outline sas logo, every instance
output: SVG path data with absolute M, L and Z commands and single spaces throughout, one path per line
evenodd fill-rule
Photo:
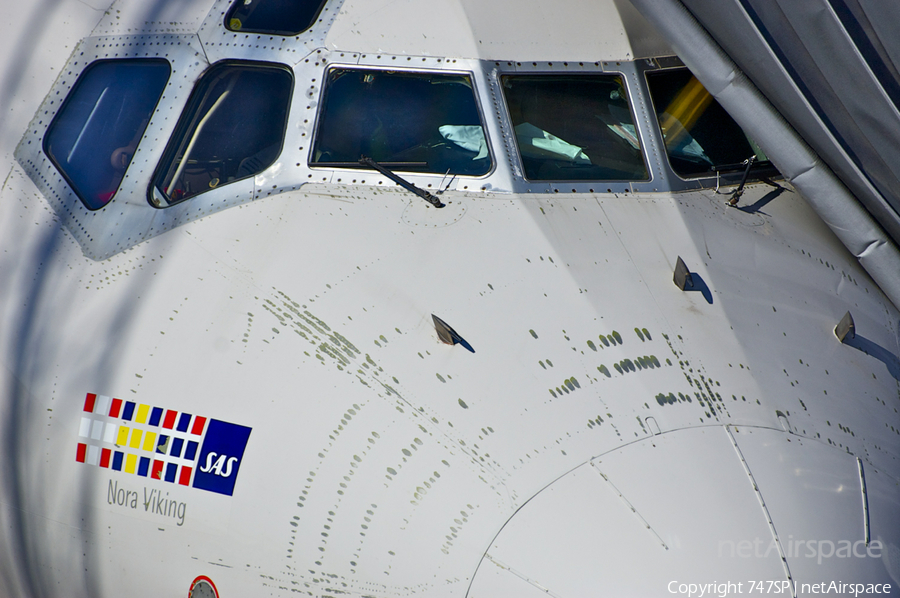
M 87 393 L 79 430 L 80 440 L 77 444 L 76 461 L 87 464 L 231 496 L 233 492 L 245 448 L 252 428 L 218 420 L 134 402 Z

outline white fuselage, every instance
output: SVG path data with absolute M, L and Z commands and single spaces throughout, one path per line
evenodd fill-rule
M 749 184 L 738 209 L 727 207 L 713 180 L 683 180 L 672 172 L 645 86 L 646 57 L 667 54 L 661 40 L 637 41 L 634 9 L 623 7 L 599 42 L 582 35 L 591 25 L 574 21 L 570 54 L 559 40 L 539 40 L 540 10 L 511 28 L 502 2 L 477 9 L 460 2 L 338 2 L 306 41 L 233 34 L 220 21 L 230 2 L 191 2 L 179 23 L 167 16 L 177 8 L 160 3 L 158 20 L 141 22 L 141 3 L 115 2 L 105 16 L 68 2 L 35 21 L 72 39 L 66 52 L 30 51 L 34 87 L 20 80 L 2 128 L 6 169 L 0 200 L 0 283 L 3 480 L 0 484 L 0 595 L 27 596 L 185 595 L 198 575 L 210 577 L 221 596 L 511 596 L 668 595 L 685 583 L 775 581 L 797 596 L 803 583 L 889 584 L 894 596 L 900 579 L 900 370 L 897 311 L 791 185 Z M 494 166 L 485 176 L 404 175 L 432 192 L 449 185 L 439 210 L 372 171 L 311 166 L 309 158 L 325 73 L 333 65 L 458 72 L 471 76 Z M 148 204 L 147 185 L 195 81 L 209 65 L 227 58 L 287 64 L 295 76 L 284 150 L 266 171 L 163 210 Z M 619 73 L 626 80 L 649 174 L 644 182 L 532 182 L 523 176 L 499 78 L 516 72 L 553 73 L 560 69 L 582 73 Z M 40 148 L 50 115 L 77 77 L 80 51 L 101 59 L 109 50 L 170 60 L 174 72 L 119 192 L 102 211 L 85 210 Z M 475 349 L 440 343 L 431 314 L 446 322 Z M 679 256 L 694 275 L 694 290 L 681 291 L 672 281 Z M 849 310 L 857 337 L 841 344 L 833 329 Z M 622 3 L 586 9 L 586 23 Z M 733 190 L 740 176 L 730 175 L 720 191 Z

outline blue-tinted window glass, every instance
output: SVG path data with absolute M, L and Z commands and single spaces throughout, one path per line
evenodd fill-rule
M 623 78 L 613 74 L 585 75 L 515 75 L 502 77 L 503 88 L 526 178 L 530 180 L 647 180 L 649 176 L 641 149 L 640 132 L 636 129 Z
M 441 174 L 484 175 L 491 169 L 491 159 L 471 80 L 468 76 L 459 74 L 335 69 L 328 71 L 326 89 L 310 165 L 349 168 L 363 168 L 358 161 L 364 155 L 392 170 Z
M 674 171 L 682 177 L 711 176 L 722 170 L 743 170 L 743 161 L 754 155 L 757 171 L 772 167 L 767 158 L 760 148 L 751 140 L 687 68 L 647 73 L 648 85 L 665 143 L 669 161 Z
M 150 203 L 156 207 L 167 207 L 209 190 L 258 174 L 273 164 L 282 149 L 293 85 L 293 74 L 288 68 L 272 64 L 225 62 L 212 66 L 199 80 L 192 93 L 186 108 L 158 166 L 150 191 Z
M 116 193 L 133 156 L 137 145 L 163 92 L 170 74 L 170 64 L 164 59 L 124 59 L 99 61 L 89 65 L 81 75 L 58 113 L 49 127 L 43 142 L 43 149 L 88 209 L 95 210 L 104 207 Z
M 310 28 L 315 22 L 325 4 L 326 0 L 236 0 L 226 16 L 225 25 L 229 30 L 236 31 L 290 36 L 297 35 Z

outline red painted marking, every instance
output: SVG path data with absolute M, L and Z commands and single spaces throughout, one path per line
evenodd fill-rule
M 108 468 L 109 466 L 111 455 L 111 449 L 103 448 L 101 452 L 100 466 L 104 468 Z
M 86 444 L 82 443 L 78 443 L 77 448 L 76 457 L 76 461 L 81 463 L 85 463 L 86 453 L 86 448 L 87 450 Z
M 203 431 L 205 425 L 206 419 L 205 417 L 196 416 L 191 430 L 191 433 L 195 435 L 202 435 Z
M 167 429 L 172 429 L 175 423 L 177 416 L 178 412 L 171 410 L 167 410 L 164 420 L 163 427 Z
M 163 474 L 164 462 L 156 460 L 155 459 L 152 465 L 151 476 L 154 479 L 159 480 L 163 480 Z
M 217 589 L 213 581 L 209 577 L 205 576 L 198 576 L 191 584 L 189 592 L 189 598 L 193 598 L 194 594 L 194 590 L 199 582 L 203 581 L 209 584 L 212 588 L 216 598 L 219 598 L 219 594 Z
M 84 411 L 91 413 L 93 412 L 96 396 L 96 394 L 92 393 L 87 393 L 84 405 Z
M 110 417 L 117 418 L 119 417 L 122 404 L 123 403 L 121 399 L 113 398 L 112 401 L 109 414 Z
M 178 483 L 181 485 L 187 486 L 189 485 L 192 472 L 192 467 L 182 466 L 181 469 Z

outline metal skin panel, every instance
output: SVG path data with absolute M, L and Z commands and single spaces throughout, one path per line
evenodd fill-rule
M 408 180 L 427 189 L 490 190 L 526 192 L 633 192 L 691 188 L 735 181 L 736 175 L 727 175 L 720 181 L 708 178 L 685 181 L 672 174 L 656 132 L 657 126 L 645 99 L 643 72 L 654 63 L 519 61 L 484 61 L 442 57 L 331 51 L 314 46 L 323 28 L 331 26 L 330 16 L 337 6 L 326 7 L 318 24 L 306 33 L 291 38 L 238 34 L 225 30 L 221 20 L 230 3 L 220 0 L 205 18 L 198 36 L 166 33 L 91 37 L 83 40 L 33 120 L 16 153 L 17 159 L 51 202 L 62 221 L 92 259 L 104 259 L 146 239 L 227 208 L 271 195 L 296 190 L 306 183 L 321 182 L 392 185 L 388 178 L 374 173 L 306 166 L 315 134 L 316 113 L 327 68 L 352 65 L 403 70 L 444 70 L 471 75 L 489 140 L 502 138 L 508 153 L 492 152 L 495 166 L 485 176 L 447 178 L 440 175 L 409 175 Z M 147 204 L 147 191 L 160 154 L 164 150 L 197 79 L 209 66 L 225 59 L 292 65 L 295 82 L 284 147 L 277 161 L 259 175 L 204 192 L 188 202 L 160 210 Z M 517 72 L 615 73 L 623 76 L 630 91 L 637 130 L 641 133 L 649 174 L 648 181 L 534 182 L 524 179 L 499 82 L 500 75 Z M 57 98 L 66 95 L 79 76 L 94 59 L 165 57 L 173 67 L 170 80 L 112 203 L 95 212 L 86 209 L 41 150 L 40 143 L 58 106 Z M 134 11 L 118 5 L 113 11 L 121 21 Z M 122 28 L 103 22 L 95 28 L 94 34 Z M 141 30 L 152 31 L 157 21 L 149 20 Z M 140 10 L 132 16 L 150 18 Z M 219 42 L 210 32 L 226 36 Z
M 285 36 L 235 32 L 225 28 L 224 23 L 226 13 L 233 4 L 235 0 L 216 0 L 199 29 L 198 34 L 203 44 L 210 62 L 231 58 L 277 62 L 294 65 L 315 50 L 326 47 L 325 39 L 343 5 L 341 0 L 327 2 L 313 26 L 296 36 Z M 358 47 L 352 51 L 359 51 Z
M 477 576 L 470 588 L 468 595 L 473 597 L 484 596 L 520 596 L 524 598 L 548 597 L 546 589 L 531 583 L 520 574 L 511 570 L 504 564 L 485 558 Z
M 65 20 L 57 18 L 48 22 L 42 12 L 22 5 L 6 7 L 17 22 L 28 24 L 17 28 L 3 39 L 3 56 L 6 61 L 1 68 L 4 84 L 0 92 L 4 109 L 4 117 L 0 122 L 0 148 L 4 161 L 9 161 L 24 132 L 24 125 L 30 122 L 74 50 L 92 30 L 100 17 L 97 10 L 85 5 L 70 1 L 65 8 Z
M 769 92 L 769 97 L 762 95 L 769 85 L 756 86 L 680 2 L 646 3 L 642 0 L 633 0 L 673 44 L 704 85 L 760 145 L 785 177 L 803 193 L 819 215 L 858 259 L 896 305 L 900 303 L 896 273 L 900 267 L 900 254 L 888 233 L 896 224 L 896 218 L 885 216 L 884 203 L 867 179 L 840 173 L 846 170 L 828 156 L 833 153 L 827 143 L 823 145 L 816 140 L 830 135 L 824 123 L 811 127 L 798 126 L 798 120 L 790 116 L 789 122 L 773 107 L 782 104 L 780 91 Z M 834 36 L 823 30 L 808 29 L 810 43 L 828 51 L 840 45 L 841 35 Z M 759 52 L 750 51 L 751 61 L 757 64 L 769 84 L 779 78 L 767 75 L 772 69 L 757 60 Z M 849 84 L 845 91 L 855 102 L 866 95 L 865 89 Z M 863 120 L 871 123 L 874 109 L 864 111 Z M 834 68 L 838 61 L 827 58 L 828 69 Z M 773 83 L 775 90 L 796 88 Z M 892 121 L 896 111 L 892 104 L 888 109 Z M 877 152 L 871 152 L 873 164 L 878 161 Z M 863 143 L 863 154 L 873 148 Z M 834 171 L 823 163 L 837 164 Z M 819 148 L 821 159 L 810 146 Z M 805 102 L 793 102 L 791 106 L 801 106 Z M 738 22 L 734 19 L 727 19 L 730 25 Z M 758 70 L 751 65 L 749 73 Z M 744 53 L 736 48 L 735 55 Z M 725 35 L 730 41 L 736 37 Z
M 62 222 L 91 258 L 102 259 L 130 247 L 144 239 L 210 211 L 210 205 L 181 206 L 165 213 L 151 207 L 146 199 L 147 189 L 159 156 L 173 130 L 190 92 L 191 84 L 208 65 L 196 37 L 185 35 L 144 35 L 140 36 L 88 37 L 81 42 L 39 109 L 15 152 L 18 161 L 47 197 Z M 86 67 L 96 59 L 147 58 L 164 58 L 171 63 L 172 73 L 113 201 L 100 210 L 92 211 L 87 209 L 42 150 L 41 142 L 59 105 L 59 98 L 65 97 Z M 225 203 L 252 199 L 252 181 L 227 189 Z
M 756 559 L 729 558 L 728 540 L 746 534 L 772 537 L 750 482 L 721 426 L 662 434 L 603 455 L 556 480 L 521 507 L 496 537 L 480 566 L 470 596 L 475 595 L 482 569 L 491 571 L 490 562 L 499 563 L 556 597 L 583 596 L 600 587 L 615 595 L 665 595 L 670 582 L 710 582 L 753 578 L 784 579 L 784 574 L 778 552 Z M 633 575 L 638 566 L 643 573 Z
M 876 2 L 846 2 L 758 3 L 748 1 L 720 3 L 688 1 L 685 5 L 764 92 L 792 124 L 808 141 L 892 237 L 895 242 L 900 238 L 900 225 L 897 214 L 898 172 L 890 157 L 896 154 L 899 125 L 896 103 L 898 74 L 892 65 L 897 56 L 892 32 L 900 18 L 895 6 Z
M 836 475 L 849 481 L 857 457 L 867 474 L 871 536 L 897 546 L 900 437 L 898 312 L 797 192 L 749 184 L 736 210 L 711 188 L 689 190 L 664 175 L 663 156 L 647 158 L 655 178 L 644 188 L 528 187 L 520 175 L 496 76 L 524 56 L 449 57 L 443 44 L 417 56 L 398 46 L 420 32 L 390 27 L 394 53 L 373 54 L 369 45 L 314 50 L 292 66 L 296 82 L 284 153 L 272 167 L 254 178 L 163 211 L 146 205 L 146 187 L 75 225 L 44 171 L 32 169 L 11 155 L 15 142 L 41 139 L 28 119 L 40 124 L 71 82 L 67 68 L 75 42 L 124 41 L 110 17 L 75 0 L 47 10 L 16 3 L 17 21 L 73 41 L 64 55 L 2 39 L 3 80 L 13 119 L 2 122 L 5 176 L 0 192 L 0 442 L 0 596 L 184 595 L 199 576 L 211 577 L 220 596 L 460 596 L 597 595 L 666 595 L 669 582 L 743 581 L 728 577 L 787 579 L 779 559 L 719 559 L 719 540 L 762 537 L 785 524 L 790 535 L 838 528 L 807 504 L 823 495 L 812 485 Z M 307 168 L 323 71 L 330 63 L 387 68 L 416 58 L 424 67 L 472 73 L 496 166 L 485 178 L 458 178 L 440 198 L 449 205 L 439 211 L 371 172 Z M 211 50 L 212 28 L 225 5 L 219 1 L 206 15 L 192 2 L 177 32 L 139 35 L 181 40 L 163 110 L 157 110 L 140 150 L 148 179 Z M 554 30 L 549 46 L 502 32 L 493 48 L 529 48 L 536 71 L 554 72 L 567 34 L 542 14 L 495 3 L 479 7 Z M 195 460 L 166 453 L 194 432 L 176 430 L 185 415 L 232 424 L 243 432 L 198 449 Z M 419 2 L 363 5 L 347 2 L 339 10 L 345 38 L 378 39 L 370 26 Z M 642 72 L 659 62 L 615 64 L 615 56 L 597 53 L 579 69 L 624 72 L 632 95 L 642 94 Z M 660 146 L 645 99 L 635 111 L 648 152 Z M 440 342 L 433 315 L 450 325 L 476 352 Z M 847 310 L 854 314 L 856 338 L 842 345 L 831 331 Z M 823 512 L 860 521 L 860 503 L 834 501 Z M 691 271 L 695 290 L 681 291 L 672 281 L 679 256 Z M 280 60 L 281 49 L 229 49 L 228 55 Z M 878 579 L 897 582 L 896 552 L 887 551 Z M 590 13 L 616 24 L 616 3 L 591 3 Z M 117 216 L 132 209 L 159 218 L 139 227 Z M 91 245 L 81 227 L 96 226 L 105 245 Z M 434 15 L 470 10 L 449 1 L 434 8 Z M 115 13 L 136 21 L 145 9 L 132 4 Z M 810 474 L 799 484 L 781 456 Z M 416 177 L 412 181 L 435 190 L 442 176 Z M 802 574 L 836 579 L 825 564 Z M 172 436 L 164 451 L 146 439 Z M 15 71 L 25 62 L 32 68 L 26 83 Z
M 361 52 L 441 56 L 455 56 L 472 59 L 567 60 L 572 56 L 599 57 L 612 60 L 629 60 L 646 55 L 671 53 L 664 42 L 656 35 L 638 35 L 633 43 L 623 29 L 622 20 L 614 3 L 577 2 L 569 5 L 557 5 L 531 0 L 517 5 L 517 11 L 512 14 L 502 6 L 472 1 L 427 3 L 407 2 L 379 2 L 354 1 L 345 3 L 326 39 L 326 47 Z M 626 3 L 623 10 L 636 33 L 646 28 L 646 22 Z M 568 32 L 565 36 L 554 35 L 561 30 Z
M 673 358 L 685 374 L 685 383 L 660 393 L 719 395 L 713 403 L 715 415 L 723 413 L 741 422 L 743 410 L 762 396 L 769 396 L 765 417 L 768 426 L 780 428 L 775 411 L 786 413 L 794 430 L 842 448 L 860 449 L 856 438 L 825 424 L 825 410 L 835 410 L 850 422 L 870 418 L 870 410 L 881 410 L 883 397 L 893 396 L 898 374 L 896 363 L 897 321 L 877 306 L 867 311 L 865 297 L 876 288 L 867 276 L 858 277 L 849 258 L 845 258 L 833 236 L 822 234 L 809 208 L 793 193 L 785 191 L 772 200 L 772 188 L 760 185 L 744 200 L 750 207 L 767 201 L 760 211 L 744 212 L 725 207 L 712 192 L 682 197 L 679 224 L 641 195 L 629 203 L 609 202 L 604 209 L 616 231 L 632 227 L 643 234 L 628 247 L 628 254 L 648 284 L 666 321 L 678 323 L 678 334 L 689 333 L 700 344 L 696 345 L 671 336 L 670 342 L 677 353 Z M 855 347 L 835 343 L 833 331 L 847 304 L 868 320 L 866 336 Z M 670 281 L 676 254 L 682 256 L 689 268 L 701 278 L 709 292 L 680 292 Z M 729 371 L 729 378 L 750 381 L 751 395 L 720 387 L 711 371 Z M 831 363 L 872 379 L 873 386 L 859 389 L 832 368 Z M 703 367 L 697 364 L 697 348 L 714 344 L 735 349 L 702 356 Z M 877 463 L 893 466 L 897 459 L 887 452 L 869 456 Z M 735 334 L 724 339 L 711 324 L 715 320 Z M 758 371 L 781 373 L 759 386 Z M 783 340 L 800 337 L 810 342 L 807 348 Z M 865 397 L 850 409 L 845 402 L 847 396 Z M 784 273 L 803 270 L 803 276 L 793 277 Z M 659 422 L 664 430 L 669 428 L 664 419 Z M 756 367 L 746 361 L 753 355 Z
M 191 551 L 196 558 L 233 564 L 250 545 L 257 555 L 249 564 L 284 584 L 293 578 L 317 588 L 319 576 L 293 571 L 293 559 L 338 577 L 357 593 L 365 591 L 358 581 L 388 572 L 402 581 L 380 586 L 388 594 L 431 581 L 434 571 L 465 571 L 515 509 L 563 471 L 597 453 L 651 433 L 641 417 L 652 416 L 664 430 L 716 419 L 776 423 L 770 400 L 754 384 L 704 353 L 690 359 L 696 385 L 707 379 L 751 402 L 731 400 L 727 413 L 678 397 L 705 390 L 691 386 L 663 334 L 678 348 L 703 338 L 694 326 L 672 331 L 643 300 L 642 279 L 629 273 L 629 252 L 640 253 L 615 230 L 590 236 L 585 229 L 599 214 L 574 196 L 542 202 L 452 197 L 467 204 L 465 216 L 452 226 L 420 228 L 397 224 L 412 198 L 400 193 L 326 187 L 295 202 L 287 194 L 221 213 L 215 229 L 193 222 L 178 236 L 161 236 L 104 265 L 108 274 L 93 281 L 59 271 L 57 286 L 66 285 L 77 306 L 91 306 L 90 297 L 126 291 L 147 306 L 166 305 L 165 310 L 147 310 L 127 328 L 129 341 L 108 347 L 109 357 L 80 349 L 82 337 L 122 337 L 97 329 L 109 302 L 78 314 L 84 330 L 78 331 L 62 312 L 39 317 L 49 329 L 65 327 L 72 336 L 53 353 L 40 351 L 49 364 L 78 351 L 84 364 L 101 362 L 112 375 L 102 389 L 130 388 L 140 397 L 181 396 L 180 407 L 197 412 L 219 406 L 215 415 L 254 428 L 231 503 L 184 491 L 175 496 L 188 504 L 188 530 L 224 533 L 234 541 Z M 477 350 L 474 356 L 439 343 L 429 321 L 431 311 L 440 312 Z M 74 487 L 87 483 L 85 504 L 103 503 L 111 477 L 90 482 L 72 466 L 51 471 Z M 115 546 L 169 550 L 160 565 L 173 574 L 180 561 L 164 537 Z M 461 246 L 492 257 L 473 278 L 468 259 L 457 255 Z M 176 348 L 188 338 L 215 361 L 186 359 Z M 365 250 L 345 250 L 333 239 L 337 226 L 347 238 L 366 238 Z M 759 358 L 718 344 L 725 360 L 750 365 Z M 93 516 L 126 531 L 114 506 L 106 505 Z M 252 591 L 252 581 L 222 574 L 233 591 Z M 643 202 L 645 213 L 676 214 L 665 202 Z M 582 313 L 594 313 L 599 321 L 591 332 L 577 327 Z M 365 301 L 365 296 L 404 288 L 387 303 Z M 280 476 L 283 456 L 292 455 L 298 475 Z M 51 452 L 65 455 L 74 431 L 70 427 Z M 281 543 L 264 541 L 272 533 L 303 534 Z M 336 358 L 344 344 L 335 331 L 361 352 Z M 624 341 L 601 349 L 598 334 L 615 339 L 614 330 Z M 633 198 L 608 198 L 605 207 L 634 205 Z M 263 497 L 289 496 L 265 508 L 257 508 Z M 140 271 L 155 272 L 152 286 L 144 285 Z M 680 399 L 657 401 L 668 388 Z M 604 292 L 608 280 L 617 280 L 616 293 Z M 284 250 L 300 261 L 275 259 Z M 79 250 L 71 245 L 61 254 L 77 256 Z M 287 563 L 280 572 L 263 563 Z M 890 437 L 883 434 L 877 445 L 890 446 Z M 70 386 L 96 386 L 89 378 Z M 667 276 L 658 286 L 676 289 Z M 551 245 L 534 244 L 540 238 L 555 239 Z M 518 376 L 495 376 L 504 371 L 520 371 Z M 415 546 L 431 546 L 431 558 Z M 183 535 L 177 524 L 162 527 Z M 325 253 L 330 260 L 304 258 Z M 530 221 L 540 226 L 524 235 Z M 578 280 L 595 280 L 587 289 Z
M 898 549 L 898 531 L 886 522 L 870 518 L 868 510 L 868 490 L 863 496 L 857 459 L 838 449 L 772 430 L 742 428 L 735 432 L 734 437 L 765 500 L 794 580 L 798 583 L 821 583 L 823 567 L 837 579 L 865 578 L 866 583 L 891 583 L 894 572 L 889 567 L 888 557 Z M 768 551 L 772 539 L 766 538 L 754 549 L 753 558 Z M 876 476 L 880 477 L 873 468 L 864 473 L 867 490 L 870 483 L 877 485 Z M 832 422 L 836 426 L 844 426 L 838 422 Z
M 104 2 L 92 2 L 99 20 L 92 32 L 92 36 L 111 36 L 152 34 L 157 35 L 190 35 L 195 33 L 210 11 L 210 0 L 183 0 L 177 3 L 159 2 L 133 3 L 126 0 L 104 0 Z

